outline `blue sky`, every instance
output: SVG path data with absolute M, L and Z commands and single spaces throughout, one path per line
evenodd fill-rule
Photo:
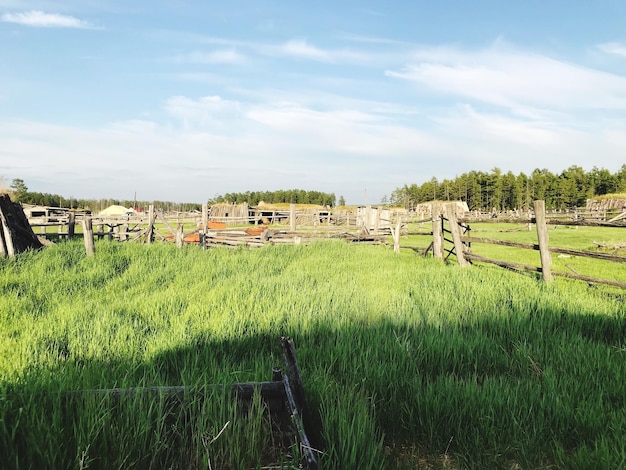
M 405 184 L 450 178 L 472 170 L 489 171 L 495 167 L 516 173 L 542 168 L 558 173 L 572 165 L 617 171 L 626 161 L 626 2 L 620 1 L 392 1 L 299 1 L 71 0 L 0 0 L 0 176 L 7 187 L 14 178 L 23 178 L 30 190 L 83 198 L 112 198 L 203 202 L 217 194 L 252 190 L 303 189 L 333 192 L 350 203 L 375 203 Z

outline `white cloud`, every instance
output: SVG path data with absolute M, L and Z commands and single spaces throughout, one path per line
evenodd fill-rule
M 232 49 L 221 49 L 208 52 L 196 51 L 187 54 L 175 56 L 171 61 L 179 63 L 210 64 L 242 64 L 247 61 L 247 57 L 235 49 L 231 48 Z
M 344 49 L 323 49 L 310 44 L 306 40 L 298 39 L 293 39 L 277 46 L 262 45 L 259 49 L 270 55 L 274 55 L 285 56 L 328 63 L 338 63 L 342 62 L 363 63 L 370 61 L 370 56 L 366 53 Z
M 37 10 L 17 13 L 4 13 L 1 17 L 1 21 L 9 23 L 15 23 L 27 26 L 36 27 L 74 28 L 83 29 L 95 29 L 94 26 L 87 22 L 71 16 L 52 13 L 47 13 Z
M 387 71 L 386 76 L 409 80 L 445 95 L 451 95 L 507 108 L 564 109 L 603 109 L 626 110 L 626 78 L 608 73 L 571 64 L 538 54 L 515 50 L 497 44 L 485 50 L 471 51 L 448 47 L 423 49 L 415 52 L 413 60 L 400 71 Z
M 231 126 L 233 120 L 238 119 L 241 114 L 241 107 L 239 102 L 223 99 L 218 96 L 207 96 L 195 100 L 182 96 L 175 96 L 168 99 L 165 105 L 165 109 L 170 115 L 178 120 L 186 130 L 199 129 L 204 131 L 217 129 L 222 131 Z
M 606 54 L 615 55 L 626 58 L 626 44 L 621 43 L 617 42 L 607 42 L 609 43 L 604 43 L 597 46 L 600 51 Z
M 304 40 L 291 40 L 284 44 L 280 49 L 287 55 L 296 56 L 298 57 L 326 62 L 331 60 L 331 55 L 327 52 L 314 46 L 310 45 Z

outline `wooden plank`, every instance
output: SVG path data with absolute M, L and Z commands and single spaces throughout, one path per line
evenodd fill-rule
M 623 256 L 613 255 L 606 253 L 602 253 L 592 252 L 570 249 L 555 247 L 550 247 L 549 250 L 554 253 L 567 254 L 574 256 L 586 257 L 591 258 L 609 261 L 618 262 L 626 262 L 626 257 Z
M 146 233 L 146 241 L 149 245 L 153 242 L 154 238 L 154 224 L 156 220 L 156 217 L 154 205 L 150 205 L 149 208 L 148 222 L 148 226 L 145 233 Z
M 290 223 L 290 232 L 295 232 L 297 228 L 296 225 L 296 207 L 294 203 L 290 204 L 290 213 L 289 217 Z
M 309 441 L 295 396 L 295 392 L 292 388 L 288 375 L 286 373 L 283 377 L 283 381 L 287 405 L 289 409 L 292 422 L 297 432 L 300 443 L 300 449 L 304 456 L 305 464 L 306 468 L 310 470 L 317 470 L 318 466 L 315 450 Z
M 4 230 L 2 220 L 3 222 L 3 218 L 0 221 L 0 257 L 4 257 L 3 258 L 8 256 L 7 246 L 5 240 Z M 0 217 L 3 217 L 1 211 L 0 212 Z
M 542 268 L 506 261 L 492 259 L 471 253 L 467 253 L 466 257 L 475 261 L 492 264 L 506 268 L 520 271 L 541 272 Z M 579 280 L 591 283 L 607 285 L 626 289 L 626 282 L 625 282 L 595 278 L 574 273 L 569 273 L 557 271 L 551 273 L 555 276 L 576 280 Z
M 551 273 L 555 276 L 584 281 L 591 283 L 607 285 L 621 288 L 626 290 L 626 282 L 625 282 L 595 278 L 578 274 L 562 272 L 558 271 L 554 271 Z
M 178 248 L 182 248 L 183 244 L 183 225 L 181 224 L 179 224 L 176 233 L 176 245 Z
M 574 256 L 585 257 L 616 262 L 626 262 L 626 257 L 624 256 L 613 255 L 606 253 L 593 252 L 557 247 L 549 247 L 549 251 L 552 253 L 568 254 Z M 489 244 L 536 250 L 540 249 L 538 244 L 534 244 L 494 239 L 462 236 L 460 240 L 467 242 L 484 243 Z
M 516 242 L 505 240 L 492 239 L 476 237 L 461 236 L 461 240 L 464 242 L 482 243 L 512 247 L 528 249 L 535 250 L 539 250 L 539 245 L 537 244 L 526 243 L 520 242 Z
M 459 225 L 457 221 L 456 214 L 456 204 L 446 204 L 446 214 L 449 221 L 450 230 L 452 235 L 455 249 L 455 252 L 458 262 L 461 267 L 466 267 L 470 265 L 465 256 L 465 246 L 461 240 L 461 234 Z
M 444 254 L 443 248 L 444 236 L 443 232 L 442 221 L 441 206 L 438 204 L 432 204 L 432 221 L 433 243 L 433 254 L 434 258 L 438 259 L 443 260 Z
M 308 468 L 313 470 L 317 469 L 317 462 L 313 446 L 317 448 L 321 447 L 322 438 L 320 430 L 313 427 L 313 421 L 306 397 L 304 386 L 297 361 L 295 346 L 292 339 L 288 337 L 282 337 L 281 342 L 285 364 L 285 373 L 283 376 L 283 383 L 285 383 L 285 391 L 289 400 L 290 391 L 293 398 L 293 404 L 288 404 L 293 413 L 294 408 L 298 411 L 302 418 L 301 427 L 298 431 L 301 435 L 301 441 L 305 455 Z
M 472 253 L 466 253 L 466 258 L 476 261 L 492 264 L 502 267 L 510 269 L 527 271 L 536 272 L 541 272 L 541 268 L 524 264 L 493 259 L 485 257 Z
M 84 244 L 87 256 L 93 256 L 95 253 L 94 236 L 92 224 L 92 219 L 89 217 L 87 217 L 82 220 L 83 226 L 83 232 Z
M 551 257 L 549 249 L 549 243 L 548 230 L 546 220 L 545 201 L 541 200 L 536 200 L 534 203 L 534 207 L 536 223 L 536 227 L 539 246 L 541 264 L 542 272 L 542 276 L 545 282 L 549 282 L 552 280 L 551 269 Z
M 73 212 L 69 212 L 68 215 L 68 239 L 73 239 L 75 234 L 75 226 L 76 220 L 75 213 Z
M 2 228 L 3 236 L 4 243 L 6 248 L 5 250 L 7 257 L 14 257 L 16 253 L 13 242 L 12 235 L 5 216 L 4 215 L 2 210 L 0 208 L 0 216 Z
M 212 384 L 199 387 L 173 386 L 137 387 L 125 388 L 99 389 L 80 391 L 71 391 L 65 395 L 78 397 L 88 395 L 107 396 L 111 398 L 114 403 L 118 402 L 123 398 L 137 396 L 154 396 L 175 398 L 181 400 L 198 397 L 207 397 L 213 394 L 220 394 L 228 392 L 235 398 L 243 402 L 251 401 L 255 393 L 259 393 L 260 397 L 268 406 L 269 412 L 278 412 L 285 411 L 285 390 L 282 380 L 277 381 L 236 383 L 228 386 L 218 384 Z

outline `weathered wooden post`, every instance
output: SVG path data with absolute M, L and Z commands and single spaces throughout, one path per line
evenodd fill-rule
M 208 228 L 208 218 L 209 208 L 208 204 L 202 204 L 202 227 L 200 232 L 199 237 L 200 246 L 202 250 L 206 250 L 206 236 Z
M 92 223 L 92 219 L 89 217 L 85 217 L 83 220 L 83 231 L 84 243 L 86 251 L 87 256 L 92 256 L 95 254 L 94 237 Z
M 177 228 L 176 237 L 176 245 L 178 248 L 182 248 L 183 244 L 183 225 L 179 223 Z
M 202 205 L 202 219 L 201 223 L 202 225 L 201 229 L 205 234 L 208 228 L 208 210 L 209 212 L 208 203 L 207 205 L 206 203 Z
M 3 250 L 8 257 L 12 257 L 15 256 L 15 249 L 13 243 L 12 236 L 8 225 L 6 219 L 0 209 L 0 216 L 2 224 L 3 246 L 6 248 Z
M 104 236 L 105 232 L 104 231 L 104 224 L 100 223 L 98 224 L 97 225 L 97 235 L 99 240 L 102 240 Z
M 148 226 L 146 232 L 146 241 L 149 245 L 153 242 L 154 236 L 154 224 L 156 219 L 155 208 L 154 210 L 154 205 L 149 205 L 148 220 Z
M 291 203 L 290 206 L 290 231 L 295 233 L 296 229 L 296 213 L 295 204 Z
M 544 281 L 548 282 L 552 281 L 551 264 L 551 256 L 549 250 L 549 242 L 545 208 L 545 200 L 536 200 L 534 202 L 534 206 L 537 234 L 540 254 L 542 275 Z
M 371 205 L 367 205 L 365 209 L 365 212 L 363 222 L 363 226 L 365 230 L 366 233 L 369 233 L 370 229 L 370 225 L 372 208 Z
M 122 230 L 119 234 L 119 240 L 122 241 L 127 241 L 128 239 L 129 223 L 126 223 L 122 225 Z
M 0 231 L 0 258 L 4 258 L 8 256 L 8 255 L 4 239 L 3 231 L 1 229 Z
M 70 211 L 68 214 L 68 239 L 73 239 L 75 234 L 75 213 Z
M 394 252 L 399 254 L 400 250 L 400 239 L 401 221 L 401 217 L 398 213 L 397 218 L 395 230 L 392 226 L 391 229 L 392 235 L 394 243 Z
M 459 225 L 457 220 L 456 213 L 457 206 L 453 203 L 446 205 L 446 214 L 449 222 L 450 230 L 453 240 L 455 249 L 455 253 L 457 257 L 458 262 L 461 267 L 471 266 L 465 257 L 464 252 L 465 247 L 461 240 L 461 234 Z
M 378 235 L 377 234 L 379 233 L 381 217 L 382 209 L 381 205 L 376 208 L 375 224 L 374 230 L 374 234 Z
M 443 260 L 443 247 L 444 237 L 442 223 L 442 218 L 441 205 L 433 202 L 432 207 L 432 220 L 433 242 L 433 254 L 434 258 L 438 259 Z

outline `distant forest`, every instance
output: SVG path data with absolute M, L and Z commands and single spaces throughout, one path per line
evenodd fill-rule
M 211 200 L 209 200 L 209 204 L 222 203 L 247 203 L 253 206 L 258 205 L 261 201 L 267 203 L 283 203 L 306 204 L 314 204 L 333 207 L 336 203 L 336 198 L 334 193 L 327 193 L 316 191 L 309 191 L 298 189 L 293 189 L 289 190 L 265 191 L 258 192 L 256 191 L 241 193 L 227 193 L 222 196 L 218 196 Z M 343 205 L 343 197 L 340 197 L 339 205 Z
M 389 197 L 385 196 L 380 204 L 398 207 L 412 208 L 418 204 L 434 200 L 459 200 L 467 202 L 469 210 L 509 210 L 530 208 L 533 200 L 545 199 L 547 208 L 560 209 L 585 206 L 587 199 L 607 194 L 626 193 L 626 163 L 615 174 L 606 169 L 594 167 L 588 172 L 578 166 L 572 166 L 557 175 L 545 169 L 535 169 L 528 175 L 522 173 L 515 175 L 511 171 L 504 173 L 498 168 L 493 168 L 490 172 L 472 171 L 450 179 L 439 180 L 434 177 L 421 185 L 411 184 L 395 189 Z M 83 199 L 29 191 L 23 179 L 13 179 L 10 190 L 14 201 L 31 204 L 89 210 L 96 212 L 114 204 L 146 210 L 151 203 L 161 210 L 183 211 L 201 210 L 202 203 L 178 203 L 166 201 L 144 201 L 109 199 Z M 334 193 L 293 189 L 272 191 L 251 191 L 219 195 L 207 201 L 209 205 L 220 203 L 247 203 L 253 207 L 262 201 L 266 203 L 284 203 L 315 204 L 332 207 L 346 205 L 342 195 L 337 201 Z
M 150 204 L 157 208 L 168 211 L 184 211 L 201 210 L 203 203 L 180 203 L 164 201 L 150 201 L 107 199 L 84 199 L 60 196 L 61 195 L 29 191 L 23 179 L 14 179 L 10 188 L 13 201 L 28 204 L 90 210 L 94 212 L 98 212 L 111 205 L 119 205 L 146 210 Z M 220 203 L 233 203 L 240 204 L 245 202 L 252 206 L 256 206 L 261 201 L 268 203 L 283 203 L 316 204 L 331 207 L 335 205 L 335 194 L 316 191 L 294 189 L 285 190 L 258 192 L 232 193 L 216 196 L 208 201 L 209 205 Z M 340 204 L 344 204 L 343 197 L 339 198 Z
M 522 173 L 516 175 L 511 172 L 504 173 L 498 168 L 494 168 L 489 172 L 472 171 L 461 175 L 451 180 L 447 179 L 440 181 L 434 178 L 420 185 L 406 185 L 393 191 L 389 200 L 382 201 L 394 206 L 410 208 L 420 203 L 436 200 L 459 200 L 467 202 L 469 210 L 504 210 L 523 209 L 531 207 L 533 200 L 545 200 L 547 208 L 560 209 L 585 206 L 587 199 L 607 194 L 626 193 L 626 163 L 614 174 L 607 170 L 595 167 L 586 173 L 580 166 L 572 166 L 557 175 L 545 169 L 536 169 L 529 175 Z

